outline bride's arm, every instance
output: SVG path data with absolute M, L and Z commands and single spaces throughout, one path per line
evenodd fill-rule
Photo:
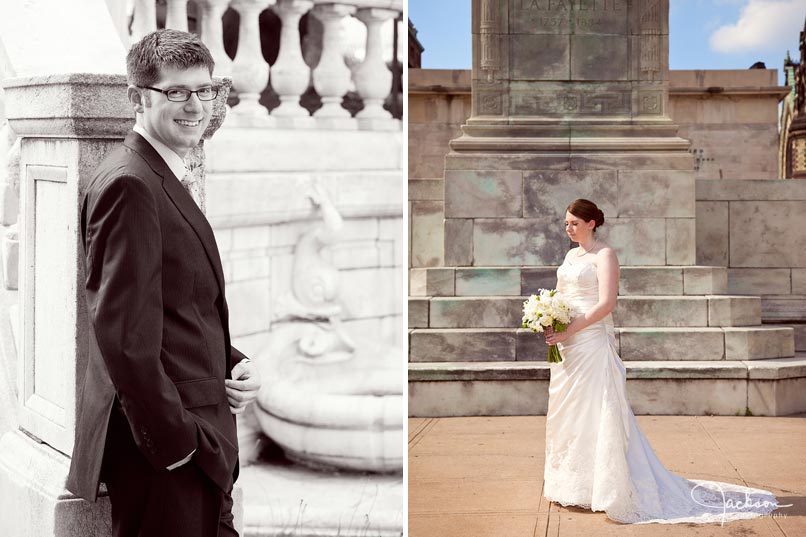
M 608 247 L 597 252 L 597 275 L 599 282 L 599 299 L 596 305 L 582 315 L 575 318 L 565 331 L 553 334 L 547 338 L 547 342 L 551 344 L 562 342 L 581 330 L 602 319 L 614 310 L 617 302 L 619 277 L 619 263 L 614 250 Z

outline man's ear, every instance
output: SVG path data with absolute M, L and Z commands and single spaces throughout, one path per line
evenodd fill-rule
M 147 98 L 145 94 L 145 90 L 134 85 L 129 85 L 127 89 L 127 97 L 135 113 L 143 113 L 147 102 L 146 103 Z

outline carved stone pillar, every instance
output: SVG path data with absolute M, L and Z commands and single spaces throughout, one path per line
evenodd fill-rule
M 383 58 L 381 35 L 381 26 L 387 20 L 397 16 L 397 11 L 387 9 L 369 8 L 358 9 L 357 18 L 367 26 L 366 52 L 364 60 L 354 73 L 354 78 L 357 89 L 364 101 L 364 108 L 356 115 L 360 127 L 370 130 L 386 129 L 390 130 L 398 128 L 398 122 L 393 120 L 391 113 L 383 108 L 384 101 L 391 91 L 392 81 L 392 75 Z
M 223 44 L 223 32 L 222 17 L 231 0 L 195 0 L 201 14 L 200 34 L 201 38 L 210 51 L 216 64 L 215 69 L 215 74 L 219 76 L 231 75 L 232 71 L 232 61 L 226 53 Z
M 187 4 L 188 0 L 167 0 L 166 28 L 184 31 L 188 31 L 187 16 Z
M 134 11 L 131 35 L 131 43 L 135 43 L 147 34 L 156 30 L 156 4 L 155 0 L 135 0 L 134 5 Z
M 239 12 L 240 18 L 238 48 L 232 67 L 233 84 L 237 91 L 241 102 L 232 109 L 234 123 L 242 126 L 251 124 L 262 125 L 268 125 L 271 119 L 268 115 L 268 110 L 258 102 L 261 93 L 268 84 L 270 67 L 262 55 L 260 41 L 259 18 L 260 13 L 270 5 L 269 0 L 232 0 L 232 7 Z
M 313 6 L 313 0 L 279 0 L 273 9 L 281 19 L 282 23 L 279 54 L 277 60 L 272 68 L 271 79 L 272 87 L 279 96 L 281 101 L 280 106 L 272 111 L 272 116 L 276 118 L 279 126 L 290 128 L 312 127 L 316 122 L 307 110 L 300 105 L 300 97 L 308 87 L 311 77 L 311 70 L 305 62 L 303 58 L 300 40 L 299 22 L 303 14 L 309 11 Z
M 341 106 L 342 98 L 350 88 L 351 73 L 344 60 L 343 53 L 343 43 L 341 37 L 341 22 L 344 17 L 355 12 L 355 6 L 340 4 L 318 4 L 312 12 L 323 24 L 324 29 L 322 54 L 318 65 L 313 72 L 313 81 L 315 89 L 322 99 L 323 106 L 315 112 L 314 116 L 317 120 L 317 124 L 324 128 L 353 129 L 357 128 L 357 121 L 350 117 L 350 113 Z
M 568 203 L 577 197 L 593 199 L 606 214 L 607 224 L 598 235 L 618 250 L 621 265 L 682 266 L 695 264 L 695 183 L 688 141 L 680 137 L 668 113 L 668 0 L 620 0 L 568 2 L 538 2 L 515 0 L 472 0 L 473 63 L 471 76 L 472 112 L 458 138 L 451 141 L 445 169 L 444 259 L 446 266 L 536 266 L 561 264 L 569 243 L 558 221 L 562 221 Z M 648 199 L 643 192 L 664 192 Z

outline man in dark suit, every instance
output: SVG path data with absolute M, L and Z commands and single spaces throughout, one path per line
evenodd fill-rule
M 90 324 L 90 353 L 78 410 L 76 437 L 67 488 L 82 497 L 95 502 L 100 479 L 106 483 L 112 506 L 114 537 L 209 537 L 237 535 L 232 523 L 230 491 L 237 473 L 237 437 L 234 417 L 256 396 L 261 381 L 246 357 L 231 346 L 221 262 L 211 227 L 183 184 L 185 154 L 198 143 L 211 118 L 212 102 L 217 92 L 212 84 L 213 58 L 195 35 L 167 29 L 149 34 L 133 46 L 127 55 L 128 98 L 136 114 L 136 125 L 121 146 L 107 155 L 87 187 L 82 209 L 82 234 L 86 263 L 86 294 Z

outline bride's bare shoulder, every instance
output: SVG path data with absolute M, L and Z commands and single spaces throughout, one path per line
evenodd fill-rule
M 596 258 L 603 260 L 605 259 L 612 260 L 618 263 L 618 260 L 616 252 L 613 248 L 608 245 L 602 242 L 596 253 Z

